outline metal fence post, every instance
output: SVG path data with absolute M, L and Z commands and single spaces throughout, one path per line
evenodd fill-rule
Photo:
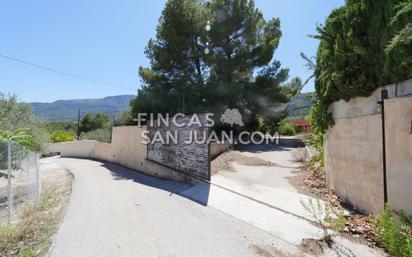
M 11 147 L 11 141 L 8 141 L 7 145 L 8 147 L 8 222 L 10 223 L 12 220 L 12 214 L 13 202 L 12 183 L 12 175 L 11 156 L 11 152 L 12 154 Z
M 42 186 L 41 183 L 40 169 L 39 164 L 40 155 L 38 152 L 35 156 L 36 160 L 35 159 L 36 166 L 35 164 L 36 168 L 36 175 L 37 185 L 37 189 L 38 197 L 42 196 L 41 195 L 42 188 L 40 187 Z
M 26 175 L 26 182 L 27 180 L 26 184 L 27 183 L 29 182 L 30 170 L 30 152 L 28 152 L 27 157 L 26 164 L 27 168 Z

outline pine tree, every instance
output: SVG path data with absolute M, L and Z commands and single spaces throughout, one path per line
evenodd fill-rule
M 281 68 L 280 61 L 272 61 L 275 50 L 278 46 L 281 35 L 279 18 L 265 21 L 261 12 L 255 8 L 253 0 L 214 0 L 207 2 L 196 0 L 168 0 L 159 22 L 156 38 L 149 41 L 146 51 L 147 56 L 151 62 L 150 68 L 140 68 L 139 73 L 143 83 L 136 99 L 131 102 L 133 113 L 146 112 L 174 113 L 183 111 L 187 113 L 211 111 L 220 112 L 227 108 L 237 108 L 254 122 L 260 117 L 267 118 L 274 115 L 272 110 L 265 110 L 263 106 L 271 105 L 278 106 L 288 100 L 291 94 L 297 90 L 290 85 L 282 84 L 288 79 L 288 70 Z

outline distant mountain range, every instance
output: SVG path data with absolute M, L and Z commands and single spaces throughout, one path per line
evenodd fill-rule
M 314 104 L 316 100 L 316 96 L 315 92 L 309 92 L 311 93 L 306 93 L 300 94 L 292 98 L 291 100 L 286 106 L 290 118 L 303 118 L 308 115 L 310 110 Z
M 87 99 L 65 100 L 60 100 L 50 103 L 46 103 L 36 102 L 30 103 L 33 107 L 34 114 L 46 120 L 51 121 L 58 121 L 73 122 L 77 121 L 77 116 L 79 108 L 82 114 L 87 113 L 93 113 L 102 112 L 107 114 L 110 116 L 114 115 L 124 110 L 128 109 L 130 100 L 136 96 L 132 95 L 119 95 L 117 96 L 111 96 L 98 99 Z
M 64 100 L 60 100 L 50 103 L 46 103 L 36 102 L 30 103 L 33 107 L 34 114 L 46 120 L 51 121 L 77 122 L 77 115 L 79 108 L 83 116 L 86 113 L 92 113 L 103 112 L 110 116 L 114 115 L 129 108 L 129 101 L 136 96 L 132 95 L 119 95 L 117 96 L 111 96 L 98 99 L 86 99 Z M 315 93 L 306 93 L 304 94 L 300 94 L 292 98 L 290 102 L 286 106 L 289 113 L 289 117 L 296 118 L 302 118 L 306 116 L 313 105 L 315 100 Z

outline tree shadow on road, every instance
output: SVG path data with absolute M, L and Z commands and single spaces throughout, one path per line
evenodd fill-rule
M 135 171 L 112 163 L 106 162 L 101 161 L 103 167 L 109 170 L 116 180 L 132 180 L 132 181 L 143 185 L 152 187 L 167 191 L 173 193 L 177 193 L 181 191 L 191 187 L 191 185 L 184 183 L 163 179 L 143 174 L 138 171 Z
M 260 144 L 236 145 L 234 149 L 240 152 L 244 152 L 259 153 L 263 152 L 282 151 L 290 151 L 290 148 L 296 148 L 305 147 L 304 143 L 299 139 L 295 138 L 281 138 L 279 141 L 279 145 L 274 142 L 269 144 L 264 143 Z
M 141 173 L 118 165 L 107 162 L 100 161 L 102 166 L 109 170 L 114 178 L 117 180 L 131 180 L 136 183 L 166 191 L 171 193 L 170 195 L 176 194 L 180 196 L 184 197 L 197 203 L 202 205 L 207 206 L 209 195 L 210 187 L 209 183 L 202 182 L 194 186 L 189 184 L 160 178 L 147 175 Z

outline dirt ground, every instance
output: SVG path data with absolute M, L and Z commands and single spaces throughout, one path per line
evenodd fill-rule
M 285 178 L 290 188 L 301 194 L 327 202 L 337 214 L 342 206 L 345 210 L 345 216 L 347 219 L 344 229 L 339 235 L 349 240 L 374 247 L 375 245 L 373 231 L 373 225 L 369 217 L 362 214 L 351 208 L 352 207 L 344 204 L 332 190 L 327 187 L 323 169 L 309 162 L 309 157 L 302 154 L 306 149 L 294 141 L 288 141 L 278 146 L 255 147 L 258 149 L 252 149 L 249 147 L 239 148 L 226 152 L 222 154 L 212 161 L 211 166 L 212 175 L 216 177 L 223 176 L 230 178 L 244 179 L 247 178 L 235 174 L 248 172 L 251 173 L 253 166 L 273 168 L 273 172 L 282 172 L 274 167 L 285 168 L 290 168 L 290 172 Z M 301 247 L 307 252 L 312 252 L 316 256 L 324 246 L 324 242 L 312 241 L 303 241 Z M 270 183 L 266 186 L 279 187 L 279 178 L 266 180 Z M 254 173 L 251 177 L 256 178 L 260 174 Z M 289 158 L 284 152 L 285 150 L 290 152 Z M 239 171 L 239 166 L 246 166 L 243 170 Z M 261 249 L 257 249 L 261 252 L 266 252 Z M 316 172 L 312 171 L 316 168 Z
M 58 194 L 62 201 L 66 201 L 70 195 L 73 177 L 69 171 L 51 162 L 47 158 L 40 161 L 40 168 L 42 184 L 42 191 L 49 190 L 53 190 L 57 194 Z M 37 193 L 36 186 L 32 184 L 28 184 L 24 181 L 17 179 L 12 179 L 14 199 L 13 206 L 14 210 L 13 215 L 14 219 L 17 219 L 21 211 L 27 203 L 29 203 L 37 199 Z M 6 222 L 8 215 L 7 205 L 0 207 L 0 223 Z M 0 181 L 0 190 L 2 195 L 6 195 L 7 189 L 7 178 L 1 176 Z M 3 200 L 7 202 L 7 198 Z
M 293 157 L 299 159 L 301 158 L 306 159 L 307 155 L 300 157 L 299 156 L 302 151 L 302 147 L 305 152 L 304 145 L 299 139 L 282 139 L 280 145 L 253 145 L 237 146 L 233 149 L 229 151 L 223 153 L 216 158 L 211 162 L 211 171 L 212 175 L 216 174 L 220 170 L 231 171 L 235 171 L 233 164 L 234 163 L 241 165 L 252 166 L 262 166 L 273 167 L 290 168 L 289 166 L 283 165 L 270 161 L 254 156 L 249 156 L 242 153 L 247 152 L 267 152 L 274 151 L 278 148 L 284 147 L 297 148 L 294 152 Z M 295 160 L 297 163 L 303 160 Z
M 215 159 L 211 162 L 211 171 L 212 175 L 216 174 L 219 170 L 234 171 L 235 171 L 233 166 L 231 165 L 235 162 L 241 165 L 256 166 L 276 166 L 276 164 L 268 161 L 266 161 L 260 158 L 247 156 L 241 154 L 237 151 L 229 151 L 222 154 Z
M 346 209 L 345 216 L 347 220 L 345 227 L 341 233 L 342 236 L 350 240 L 354 240 L 361 243 L 366 244 L 372 247 L 376 247 L 376 243 L 374 239 L 373 225 L 370 217 L 357 211 L 340 199 L 333 190 L 327 187 L 325 176 L 323 169 L 318 169 L 317 172 L 313 172 L 310 164 L 308 162 L 299 170 L 293 172 L 297 175 L 288 178 L 290 184 L 294 186 L 298 192 L 312 197 L 321 199 L 329 203 L 331 207 L 335 210 L 335 212 L 342 208 Z

